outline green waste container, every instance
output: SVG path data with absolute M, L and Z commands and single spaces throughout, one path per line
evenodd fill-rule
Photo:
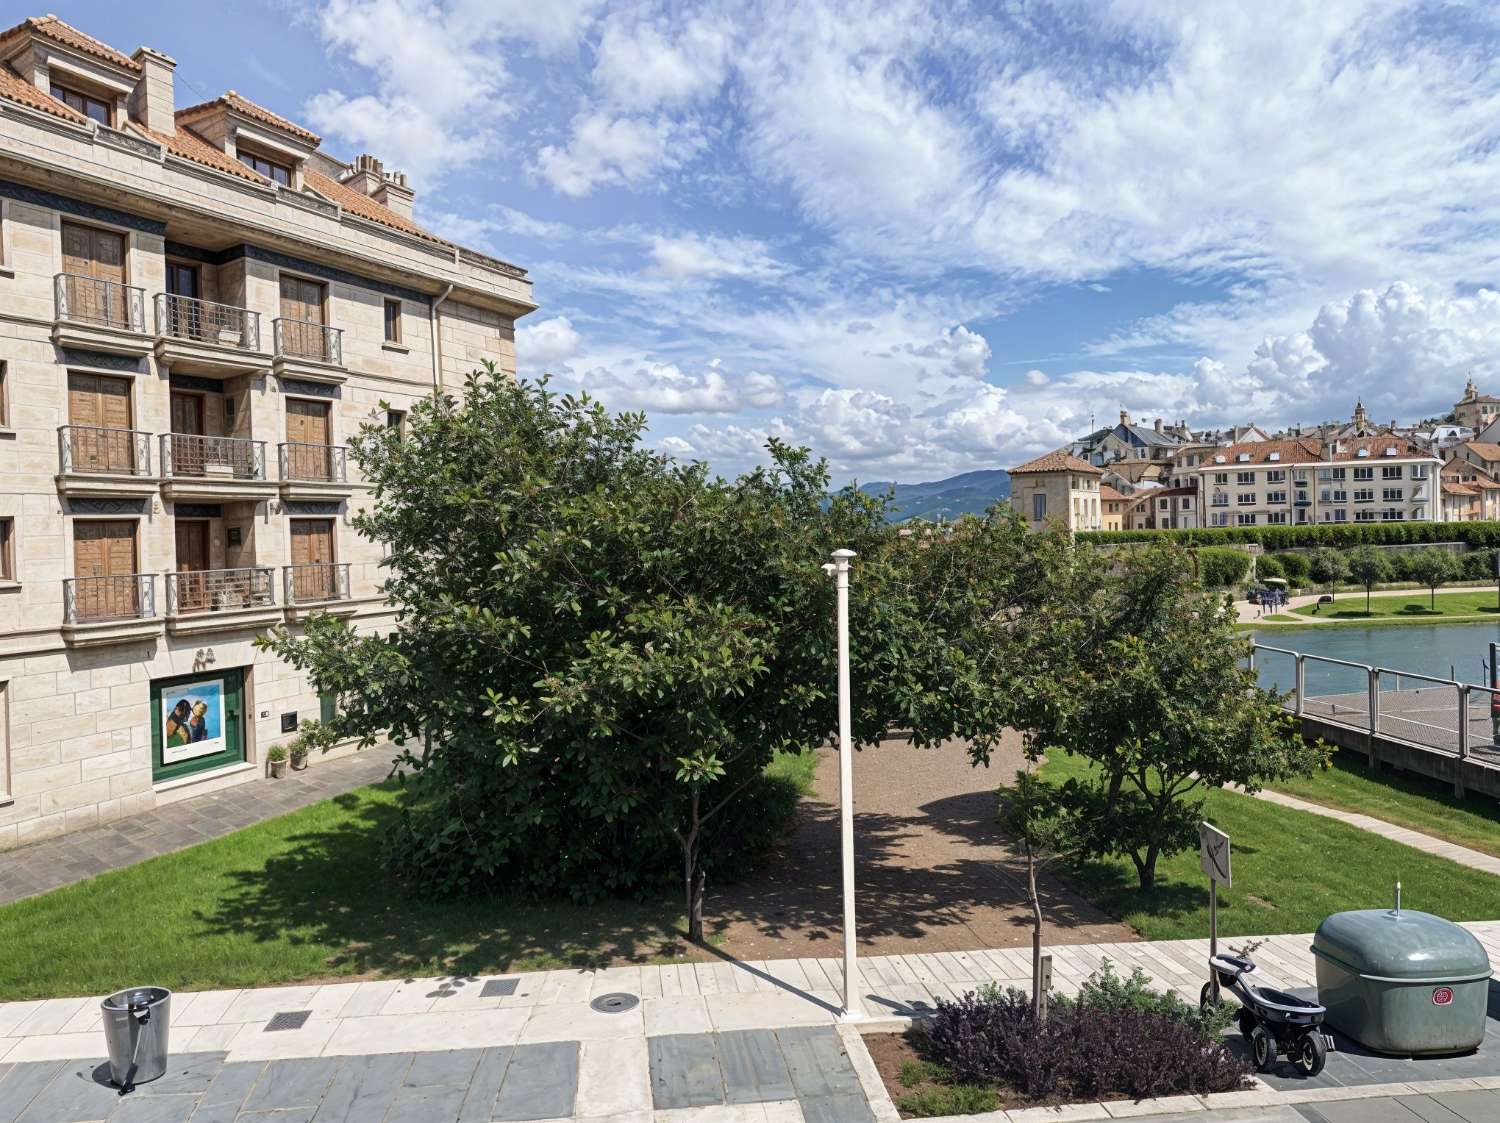
M 1405 1056 L 1464 1052 L 1477 1048 L 1484 1036 L 1491 966 L 1483 945 L 1465 929 L 1443 918 L 1414 910 L 1357 910 L 1332 914 L 1319 925 L 1312 944 L 1320 1003 L 1327 1008 L 1326 1022 L 1373 1051 Z

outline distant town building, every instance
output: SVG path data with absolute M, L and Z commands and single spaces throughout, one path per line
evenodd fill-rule
M 1099 497 L 1101 504 L 1101 530 L 1125 530 L 1125 511 L 1134 501 L 1106 483 L 1101 483 L 1099 489 Z
M 1500 417 L 1500 398 L 1485 394 L 1480 394 L 1472 378 L 1468 378 L 1466 384 L 1464 396 L 1453 408 L 1453 419 L 1455 424 L 1472 428 L 1477 431 L 1485 430 Z
M 1444 464 L 1440 473 L 1443 510 L 1443 521 L 1480 521 L 1500 518 L 1500 484 L 1492 473 L 1466 459 L 1455 457 Z
M 1012 507 L 1026 518 L 1032 530 L 1041 530 L 1050 522 L 1060 523 L 1071 531 L 1103 529 L 1100 491 L 1102 470 L 1064 450 L 1057 450 L 1010 469 Z

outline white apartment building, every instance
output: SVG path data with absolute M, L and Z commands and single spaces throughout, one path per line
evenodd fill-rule
M 1443 509 L 1438 489 L 1441 461 L 1402 436 L 1384 435 L 1326 442 L 1306 437 L 1231 445 L 1214 452 L 1197 471 L 1200 509 L 1206 514 L 1207 527 L 1329 524 L 1402 521 L 1441 521 Z
M 347 524 L 369 495 L 345 449 L 363 424 L 400 426 L 411 404 L 489 360 L 514 372 L 513 321 L 536 307 L 525 270 L 441 240 L 412 221 L 413 189 L 369 155 L 347 163 L 328 156 L 314 133 L 232 92 L 188 109 L 176 109 L 172 59 L 144 46 L 128 56 L 49 16 L 0 32 L 0 848 L 90 825 L 262 774 L 267 750 L 331 707 L 300 674 L 251 645 L 264 629 L 332 611 L 369 630 L 388 626 L 393 610 L 378 593 L 381 545 L 361 540 Z

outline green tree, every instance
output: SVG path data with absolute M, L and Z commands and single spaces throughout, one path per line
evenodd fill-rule
M 1045 997 L 1042 976 L 1043 905 L 1038 886 L 1038 875 L 1046 865 L 1058 859 L 1068 857 L 1080 849 L 1086 831 L 1058 789 L 1029 770 L 1017 772 L 1012 787 L 1000 789 L 999 825 L 1019 843 L 1026 863 L 1028 901 L 1032 914 L 1032 1013 L 1038 1020 L 1044 1016 Z
M 1085 847 L 1091 854 L 1128 856 L 1144 891 L 1154 888 L 1158 860 L 1195 845 L 1203 790 L 1235 783 L 1253 792 L 1268 780 L 1311 769 L 1319 755 L 1304 743 L 1277 695 L 1260 688 L 1247 664 L 1249 641 L 1236 632 L 1234 614 L 1194 582 L 1177 547 L 1158 547 L 1135 553 L 1106 581 L 1090 608 L 1099 637 L 1061 676 L 1032 684 L 1045 698 L 1026 715 L 1034 722 L 1031 754 L 1060 750 L 1083 756 L 1096 767 L 1086 779 L 1069 779 L 1064 790 L 1079 821 L 1089 824 Z
M 1328 588 L 1330 595 L 1336 597 L 1338 585 L 1349 578 L 1349 564 L 1345 556 L 1341 551 L 1328 547 L 1321 547 L 1314 551 L 1309 564 L 1309 572 L 1312 579 Z
M 1366 544 L 1357 547 L 1348 554 L 1348 570 L 1350 578 L 1365 589 L 1367 597 L 1367 615 L 1370 611 L 1370 598 L 1373 585 L 1388 579 L 1391 569 L 1389 561 L 1383 552 L 1373 546 Z
M 826 744 L 836 728 L 832 583 L 819 568 L 835 545 L 860 552 L 855 588 L 874 599 L 894 538 L 881 502 L 848 489 L 829 500 L 827 470 L 805 452 L 771 441 L 768 465 L 731 482 L 709 477 L 705 465 L 678 463 L 640 445 L 645 419 L 493 373 L 472 374 L 461 397 L 440 395 L 413 406 L 404 433 L 368 425 L 351 443 L 351 453 L 373 488 L 371 504 L 351 521 L 360 533 L 386 545 L 384 590 L 398 608 L 394 626 L 387 634 L 355 633 L 337 616 L 314 616 L 301 637 L 279 630 L 265 643 L 343 701 L 333 732 L 371 742 L 388 732 L 403 748 L 397 765 L 412 796 L 386 854 L 393 869 L 419 889 L 444 895 L 496 888 L 588 899 L 610 892 L 648 892 L 678 871 L 691 939 L 702 940 L 705 878 L 735 862 L 767 828 L 755 797 L 773 754 Z M 855 737 L 868 744 L 891 724 L 875 685 L 863 691 Z M 881 634 L 856 633 L 856 657 L 895 667 L 901 660 L 877 654 Z
M 1430 590 L 1430 608 L 1435 611 L 1435 593 L 1437 587 L 1456 579 L 1459 569 L 1457 557 L 1445 550 L 1429 547 L 1416 551 L 1407 561 L 1407 571 L 1411 578 Z

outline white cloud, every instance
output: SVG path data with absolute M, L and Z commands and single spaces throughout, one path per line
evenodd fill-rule
M 611 408 L 643 409 L 658 414 L 730 414 L 753 408 L 767 408 L 780 403 L 785 393 L 776 377 L 756 370 L 740 377 L 727 370 L 721 361 L 713 358 L 699 372 L 686 371 L 673 362 L 618 362 L 585 367 L 583 363 L 574 364 L 565 374 Z
M 681 236 L 656 236 L 652 239 L 651 252 L 657 272 L 673 278 L 722 277 L 749 279 L 770 279 L 778 276 L 785 271 L 770 255 L 767 246 L 759 240 L 744 237 L 726 238 L 709 235 L 690 234 Z
M 1049 384 L 1051 380 L 1045 372 L 1035 369 L 1026 371 L 1024 378 L 1027 384 L 1031 386 L 1038 387 L 1045 386 Z
M 597 49 L 593 80 L 612 103 L 630 110 L 650 110 L 662 105 L 680 105 L 713 92 L 723 81 L 731 33 L 711 17 L 693 18 L 673 38 L 671 26 L 648 21 L 635 22 L 623 17 L 607 21 Z
M 566 147 L 546 145 L 537 154 L 536 169 L 560 193 L 575 197 L 585 196 L 601 185 L 639 186 L 664 166 L 674 165 L 693 145 L 691 138 L 680 133 L 669 121 L 587 112 L 574 119 Z
M 537 322 L 524 321 L 516 330 L 515 341 L 518 365 L 529 373 L 546 369 L 555 364 L 564 363 L 578 355 L 583 348 L 583 338 L 566 316 L 557 316 Z

